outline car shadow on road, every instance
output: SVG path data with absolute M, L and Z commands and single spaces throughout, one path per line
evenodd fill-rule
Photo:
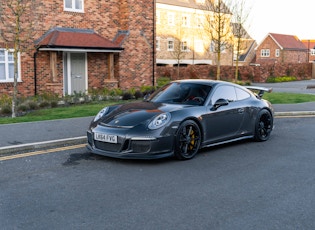
M 69 158 L 61 165 L 68 166 L 70 166 L 79 165 L 81 160 L 90 161 L 95 160 L 99 161 L 103 161 L 115 163 L 132 164 L 148 164 L 146 165 L 153 164 L 164 164 L 168 162 L 173 162 L 177 160 L 173 157 L 164 158 L 160 159 L 125 159 L 113 158 L 99 155 L 87 152 L 85 153 L 76 153 L 70 154 Z

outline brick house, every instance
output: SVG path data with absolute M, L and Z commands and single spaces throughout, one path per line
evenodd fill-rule
M 311 62 L 315 62 L 315 40 L 307 39 L 309 40 L 301 40 L 302 42 L 308 50 L 309 55 L 308 56 L 308 61 Z
M 21 96 L 30 96 L 50 92 L 62 95 L 72 94 L 76 92 L 86 92 L 91 89 L 115 88 L 119 87 L 123 89 L 136 88 L 141 86 L 154 84 L 154 68 L 155 64 L 154 51 L 154 15 L 155 7 L 154 0 L 139 1 L 127 0 L 116 1 L 112 0 L 107 1 L 85 0 L 78 1 L 72 0 L 58 0 L 54 1 L 46 0 L 35 0 L 33 9 L 26 12 L 22 22 L 32 20 L 34 25 L 32 29 L 35 35 L 27 40 L 23 39 L 22 47 L 28 47 L 19 54 L 18 66 L 19 70 L 18 83 L 18 90 Z M 0 94 L 7 94 L 13 91 L 13 57 L 12 52 L 13 44 L 0 36 Z M 0 14 L 3 24 L 0 23 L 2 33 L 7 37 L 12 37 L 9 19 L 10 12 L 5 2 L 1 0 L 0 7 L 2 12 L 6 12 L 6 15 Z
M 156 0 L 156 63 L 161 66 L 170 66 L 179 64 L 186 65 L 196 65 L 201 64 L 212 65 L 216 65 L 217 61 L 217 56 L 214 50 L 214 45 L 211 39 L 207 25 L 209 18 L 213 13 L 210 7 L 206 5 L 210 2 L 203 0 Z M 243 28 L 242 46 L 240 51 L 241 55 L 239 62 L 240 65 L 248 65 L 255 54 L 254 48 L 256 43 Z M 231 41 L 228 48 L 222 47 L 221 54 L 221 65 L 233 65 L 233 50 L 235 53 L 237 49 L 229 48 L 234 46 Z M 233 35 L 236 30 L 235 23 L 231 22 L 232 14 L 226 5 L 225 8 L 225 20 L 230 26 L 230 37 L 236 39 Z
M 303 43 L 294 35 L 285 35 L 281 34 L 269 33 L 258 46 L 256 49 L 256 63 L 304 63 L 308 62 L 308 55 L 307 49 Z

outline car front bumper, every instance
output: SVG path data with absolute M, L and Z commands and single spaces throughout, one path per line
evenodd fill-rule
M 87 133 L 87 137 L 88 141 L 87 148 L 90 151 L 95 154 L 116 158 L 131 159 L 155 159 L 168 157 L 174 155 L 174 136 L 172 135 L 164 136 L 160 137 L 144 136 L 139 136 L 117 135 L 117 143 L 111 143 L 95 140 L 93 131 L 89 130 Z

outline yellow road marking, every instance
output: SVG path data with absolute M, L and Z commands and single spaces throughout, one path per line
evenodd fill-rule
M 14 159 L 20 158 L 27 157 L 44 154 L 61 151 L 70 150 L 85 147 L 86 144 L 77 144 L 79 145 L 74 145 L 70 146 L 55 148 L 51 149 L 43 150 L 32 152 L 25 153 L 0 157 L 0 161 L 2 161 Z

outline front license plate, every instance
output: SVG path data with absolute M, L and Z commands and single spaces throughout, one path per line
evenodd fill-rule
M 111 143 L 117 143 L 117 136 L 113 135 L 106 134 L 100 133 L 94 133 L 94 139 L 98 141 L 106 142 Z

